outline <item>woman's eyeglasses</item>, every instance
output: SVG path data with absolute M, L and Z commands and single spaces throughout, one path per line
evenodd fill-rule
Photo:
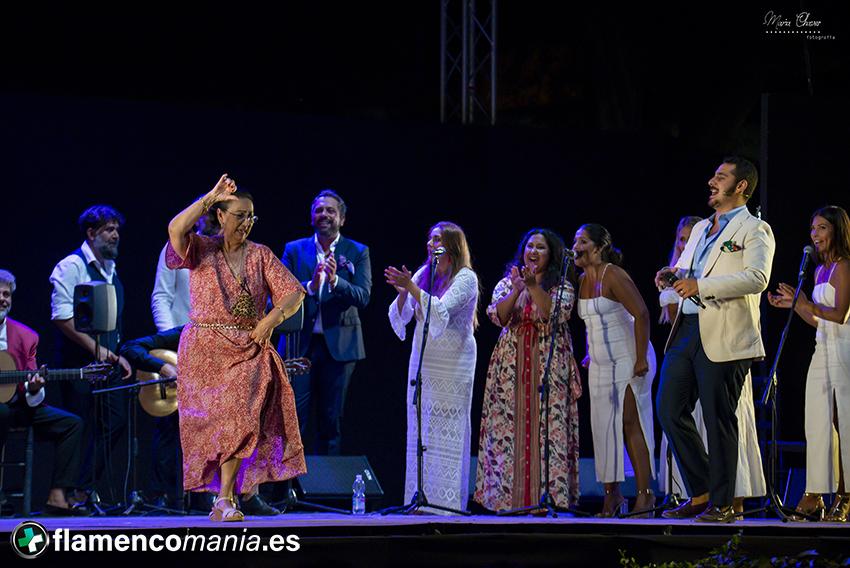
M 233 213 L 233 212 L 226 210 L 223 211 L 237 218 L 240 224 L 247 220 L 250 224 L 254 224 L 258 221 L 258 217 L 248 212 Z

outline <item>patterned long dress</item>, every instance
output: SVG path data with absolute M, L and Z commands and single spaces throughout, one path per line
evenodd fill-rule
M 579 448 L 577 399 L 581 394 L 580 376 L 573 356 L 572 345 L 567 323 L 575 300 L 574 287 L 568 283 L 550 291 L 554 313 L 558 290 L 561 297 L 560 313 L 541 315 L 526 290 L 520 294 L 508 324 L 502 331 L 490 360 L 483 405 L 475 500 L 487 508 L 495 511 L 535 505 L 539 502 L 542 485 L 541 471 L 544 466 L 544 445 L 539 389 L 549 351 L 549 319 L 554 316 L 558 329 L 553 362 L 551 368 L 549 429 L 550 439 L 550 493 L 559 507 L 573 507 L 579 499 Z M 495 306 L 513 289 L 510 279 L 505 277 L 497 285 L 487 312 L 493 322 L 500 325 Z
M 270 295 L 275 306 L 281 306 L 291 294 L 303 293 L 303 288 L 268 247 L 248 241 L 244 271 L 246 285 L 241 285 L 228 267 L 222 249 L 222 238 L 191 234 L 186 258 L 181 260 L 169 243 L 167 251 L 168 268 L 190 268 L 191 315 L 181 335 L 178 353 L 178 399 L 181 443 L 184 456 L 184 489 L 192 491 L 220 491 L 218 468 L 231 458 L 243 458 L 236 480 L 235 493 L 249 493 L 261 482 L 289 479 L 306 472 L 306 468 L 292 390 L 282 362 L 272 346 L 260 347 L 249 338 L 250 331 L 264 314 L 267 299 Z M 235 306 L 246 304 L 253 317 L 232 316 Z M 242 292 L 250 292 L 250 303 Z
M 470 464 L 471 422 L 470 416 L 477 348 L 473 332 L 473 320 L 478 304 L 478 278 L 470 268 L 463 268 L 455 276 L 441 297 L 433 296 L 428 341 L 426 345 L 422 367 L 422 411 L 423 443 L 427 449 L 423 457 L 423 489 L 429 502 L 458 510 L 466 509 L 469 493 L 468 485 Z M 419 303 L 409 294 L 400 314 L 396 298 L 389 307 L 389 318 L 392 328 L 400 339 L 405 340 L 406 326 L 415 316 L 416 322 L 407 377 L 410 381 L 416 378 L 426 309 L 429 295 L 422 291 Z M 416 407 L 412 404 L 414 389 L 408 385 L 407 400 L 407 427 L 405 500 L 409 502 L 417 488 L 417 436 Z M 434 508 L 428 512 L 445 513 Z

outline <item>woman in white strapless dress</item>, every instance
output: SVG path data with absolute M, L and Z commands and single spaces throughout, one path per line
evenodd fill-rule
M 651 388 L 656 369 L 655 355 L 649 340 L 649 312 L 633 281 L 620 266 L 622 255 L 612 244 L 610 233 L 602 225 L 586 224 L 577 231 L 573 247 L 576 254 L 576 266 L 583 270 L 579 287 L 578 313 L 587 326 L 588 355 L 583 363 L 589 367 L 588 381 L 591 400 L 591 420 L 596 476 L 605 488 L 605 500 L 601 516 L 613 516 L 627 507 L 618 485 L 626 478 L 626 451 L 636 477 L 637 493 L 634 511 L 643 511 L 654 507 L 655 498 L 650 486 L 654 473 L 654 444 L 652 398 Z
M 806 461 L 806 491 L 797 507 L 797 511 L 819 517 L 824 514 L 823 494 L 836 493 L 831 508 L 825 520 L 847 522 L 850 511 L 850 471 L 848 467 L 850 463 L 850 325 L 847 320 L 850 313 L 850 220 L 845 210 L 835 206 L 827 206 L 815 212 L 811 220 L 811 239 L 817 252 L 818 264 L 815 274 L 815 283 L 811 301 L 801 292 L 794 311 L 816 329 L 816 348 L 807 374 L 805 407 Z M 795 289 L 788 284 L 780 283 L 776 294 L 769 294 L 769 302 L 776 307 L 790 308 Z

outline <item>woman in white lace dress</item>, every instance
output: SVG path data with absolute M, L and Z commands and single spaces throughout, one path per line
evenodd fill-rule
M 422 421 L 423 443 L 427 449 L 423 462 L 423 482 L 425 495 L 430 503 L 463 511 L 467 505 L 471 428 L 470 413 L 476 357 L 476 343 L 473 334 L 476 327 L 479 292 L 478 278 L 472 268 L 470 252 L 464 232 L 458 225 L 450 222 L 439 222 L 430 229 L 427 243 L 428 259 L 413 276 L 405 266 L 400 269 L 390 266 L 385 271 L 386 281 L 400 293 L 389 307 L 389 320 L 396 335 L 404 341 L 406 334 L 406 326 L 414 317 L 416 321 L 408 372 L 408 384 L 415 379 L 419 361 L 424 321 L 429 299 L 431 303 L 429 334 L 422 365 Z M 407 430 L 405 500 L 410 502 L 416 490 L 417 470 L 417 430 L 416 407 L 413 403 L 414 388 L 409 385 L 407 397 Z M 440 246 L 446 250 L 439 260 L 431 288 L 430 268 L 434 253 Z M 425 509 L 429 512 L 441 513 L 435 509 Z

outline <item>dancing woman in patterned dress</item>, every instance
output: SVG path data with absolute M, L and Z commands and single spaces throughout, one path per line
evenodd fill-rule
M 218 491 L 210 518 L 217 521 L 241 521 L 243 516 L 236 506 L 235 493 L 250 494 L 259 483 L 289 479 L 306 472 L 293 395 L 282 361 L 269 341 L 273 329 L 297 310 L 304 298 L 304 290 L 268 247 L 246 240 L 256 219 L 251 195 L 237 192 L 235 182 L 225 174 L 205 197 L 188 206 L 169 223 L 169 242 L 166 255 L 169 268 L 190 268 L 191 319 L 182 332 L 178 353 L 179 378 L 178 395 L 181 441 L 184 457 L 184 489 L 191 491 Z M 192 232 L 196 221 L 215 204 L 222 232 L 214 237 L 205 237 Z M 269 295 L 275 308 L 264 314 Z

